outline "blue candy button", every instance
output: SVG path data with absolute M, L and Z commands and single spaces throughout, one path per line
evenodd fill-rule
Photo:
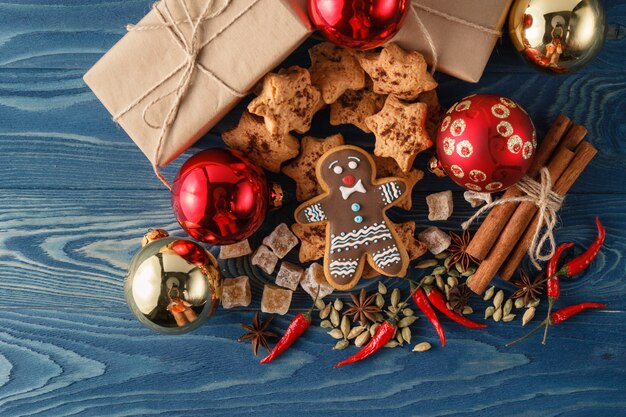
M 363 220 L 362 216 L 356 216 L 354 219 L 355 222 L 357 223 L 361 223 Z
M 351 210 L 354 212 L 358 212 L 361 208 L 360 204 L 356 203 L 353 203 L 351 206 Z

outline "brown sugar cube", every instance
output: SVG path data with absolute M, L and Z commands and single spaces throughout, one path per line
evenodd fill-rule
M 317 295 L 317 299 L 322 299 L 333 292 L 333 288 L 326 280 L 323 266 L 318 263 L 312 263 L 303 275 L 300 284 L 304 291 L 308 293 L 314 300 Z M 319 289 L 319 295 L 318 292 L 318 287 Z
M 278 261 L 278 257 L 265 245 L 261 245 L 254 253 L 251 259 L 252 264 L 257 266 L 261 269 L 268 274 L 272 274 L 276 265 Z
M 223 308 L 228 309 L 236 307 L 245 307 L 251 304 L 251 289 L 248 276 L 242 276 L 234 278 L 227 278 L 222 281 L 222 295 L 221 300 Z
M 252 250 L 249 243 L 247 239 L 234 244 L 221 246 L 219 256 L 220 259 L 230 259 L 245 256 L 251 254 Z
M 283 315 L 288 312 L 292 298 L 292 291 L 288 289 L 283 288 L 270 284 L 265 284 L 264 286 L 261 303 L 261 311 L 265 313 L 273 313 Z
M 278 258 L 282 259 L 286 254 L 298 244 L 298 240 L 285 223 L 280 223 L 272 232 L 272 233 L 263 239 L 263 244 L 270 248 Z
M 303 263 L 319 259 L 324 256 L 324 254 L 326 243 L 326 225 L 302 225 L 295 222 L 291 227 L 292 231 L 298 236 L 301 242 L 299 253 L 299 261 Z
M 432 226 L 419 233 L 418 238 L 419 240 L 427 245 L 428 249 L 432 254 L 436 255 L 446 250 L 450 246 L 451 242 L 451 238 L 449 234 L 436 227 Z
M 298 266 L 288 262 L 282 262 L 276 277 L 275 283 L 279 286 L 287 288 L 291 290 L 296 290 L 299 283 L 302 277 L 304 270 Z
M 426 200 L 429 210 L 428 219 L 431 221 L 446 220 L 452 215 L 453 209 L 453 201 L 452 192 L 450 190 L 442 192 L 434 193 L 426 196 Z

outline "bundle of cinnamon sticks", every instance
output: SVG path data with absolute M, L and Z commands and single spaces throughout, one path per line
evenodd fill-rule
M 509 280 L 526 253 L 533 239 L 538 220 L 537 206 L 529 201 L 520 203 L 511 203 L 495 206 L 484 220 L 468 246 L 467 253 L 473 256 L 481 262 L 474 275 L 467 284 L 477 295 L 483 292 L 498 272 L 503 279 Z M 539 179 L 541 169 L 546 166 L 554 183 L 553 191 L 561 196 L 565 195 L 598 151 L 590 143 L 583 140 L 587 133 L 585 127 L 573 123 L 564 115 L 560 114 L 539 146 L 533 162 L 526 175 L 535 180 Z M 501 198 L 517 197 L 524 194 L 514 185 L 507 190 Z

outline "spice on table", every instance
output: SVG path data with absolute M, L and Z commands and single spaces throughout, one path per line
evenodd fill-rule
M 422 289 L 418 288 L 415 292 L 414 290 L 412 297 L 416 304 L 424 314 L 429 320 L 437 332 L 439 336 L 441 343 L 442 347 L 446 346 L 445 345 L 445 335 L 444 331 L 436 314 Z
M 260 313 L 257 311 L 254 317 L 252 324 L 250 325 L 242 323 L 240 325 L 248 332 L 238 338 L 238 342 L 242 342 L 247 340 L 251 340 L 254 355 L 257 357 L 259 346 L 263 346 L 269 353 L 270 349 L 266 339 L 270 337 L 277 337 L 276 333 L 268 331 L 267 329 L 273 318 L 273 316 L 268 316 L 262 323 L 260 320 Z
M 376 304 L 376 298 L 377 294 L 372 294 L 368 296 L 365 289 L 361 289 L 360 293 L 357 297 L 355 294 L 349 294 L 353 302 L 348 302 L 348 308 L 344 314 L 353 316 L 353 322 L 359 322 L 363 325 L 366 325 L 371 322 L 376 322 L 376 314 L 381 312 L 381 310 Z
M 274 347 L 267 357 L 266 357 L 259 362 L 263 364 L 271 361 L 275 359 L 288 349 L 309 327 L 312 321 L 312 312 L 317 302 L 317 296 L 319 293 L 319 286 L 318 288 L 318 292 L 311 308 L 306 313 L 298 313 L 291 322 L 284 334 Z
M 589 266 L 591 262 L 595 259 L 604 242 L 606 234 L 605 229 L 597 217 L 595 218 L 598 231 L 596 239 L 587 249 L 583 254 L 575 258 L 562 267 L 557 273 L 558 276 L 564 276 L 571 277 L 581 272 Z
M 397 328 L 396 325 L 389 320 L 383 322 L 376 332 L 365 346 L 354 355 L 334 365 L 334 368 L 336 368 L 359 361 L 366 358 L 377 351 L 389 342 L 390 342 Z
M 554 312 L 534 329 L 525 335 L 513 341 L 506 344 L 506 346 L 510 346 L 519 342 L 527 338 L 539 330 L 546 325 L 557 325 L 567 320 L 573 316 L 585 310 L 592 309 L 605 308 L 608 304 L 604 303 L 590 302 L 585 302 L 573 305 L 562 308 Z M 544 340 L 541 344 L 546 344 Z
M 451 309 L 460 314 L 469 307 L 469 299 L 472 293 L 465 283 L 459 285 L 455 285 L 450 288 L 448 299 Z
M 428 299 L 432 304 L 435 308 L 441 312 L 449 318 L 457 323 L 469 328 L 484 328 L 488 325 L 475 322 L 449 309 L 448 308 L 446 299 L 440 291 L 433 287 L 429 288 L 431 289 L 426 289 L 426 295 Z
M 524 297 L 524 303 L 527 307 L 531 303 L 533 299 L 539 299 L 543 291 L 544 287 L 542 276 L 538 276 L 532 281 L 524 271 L 520 270 L 520 279 L 513 282 L 513 283 L 518 289 L 512 296 L 513 299 Z
M 480 262 L 466 251 L 471 241 L 471 236 L 468 230 L 465 230 L 461 236 L 451 231 L 449 232 L 451 239 L 451 243 L 448 249 L 451 253 L 450 265 L 459 263 L 463 271 L 467 271 L 471 263 L 478 264 Z
M 558 262 L 562 253 L 568 248 L 572 247 L 575 244 L 570 242 L 569 243 L 565 243 L 558 246 L 553 256 L 548 263 L 546 271 L 547 281 L 546 285 L 547 289 L 548 303 L 549 301 L 547 316 L 550 316 L 554 302 L 560 297 L 560 284 L 558 276 L 556 275 Z M 549 326 L 547 320 L 546 322 L 542 344 L 545 344 L 547 339 L 547 334 Z

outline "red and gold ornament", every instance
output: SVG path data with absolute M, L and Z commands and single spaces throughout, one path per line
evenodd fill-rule
M 315 27 L 330 41 L 340 46 L 355 49 L 369 49 L 382 45 L 393 37 L 399 30 L 411 6 L 409 0 L 308 0 L 307 4 L 309 15 Z
M 531 119 L 521 106 L 509 98 L 487 94 L 476 94 L 467 97 L 454 104 L 447 112 L 439 127 L 437 139 L 437 148 L 438 164 L 453 181 L 470 191 L 493 192 L 504 190 L 517 182 L 524 176 L 532 161 L 536 147 L 536 132 Z
M 216 148 L 203 151 L 193 156 L 183 164 L 172 186 L 172 206 L 178 222 L 189 235 L 200 241 L 214 245 L 222 245 L 236 243 L 248 237 L 258 229 L 264 220 L 267 210 L 271 206 L 279 206 L 282 200 L 282 193 L 273 183 L 271 191 L 262 170 L 235 151 L 223 148 Z

